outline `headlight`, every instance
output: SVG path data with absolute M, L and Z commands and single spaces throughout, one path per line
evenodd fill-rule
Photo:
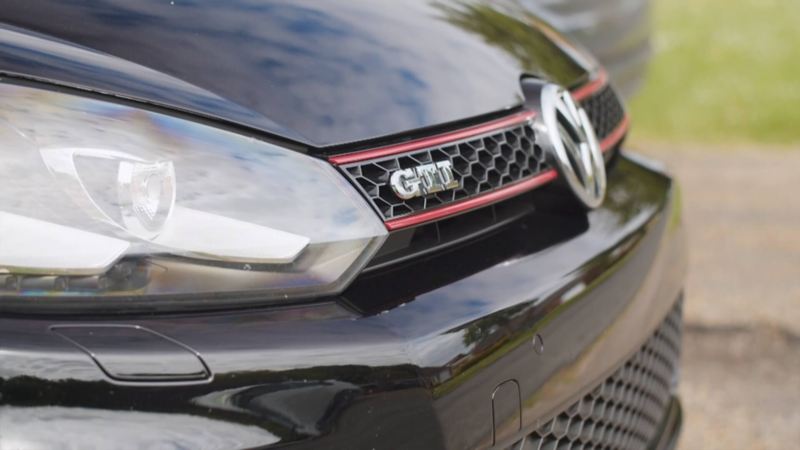
M 215 294 L 246 294 L 259 299 L 279 299 L 335 293 L 343 288 L 363 266 L 386 236 L 385 227 L 356 191 L 326 162 L 262 141 L 179 118 L 84 97 L 0 83 L 0 294 L 4 300 L 34 297 L 53 299 L 66 303 L 77 298 L 184 298 Z

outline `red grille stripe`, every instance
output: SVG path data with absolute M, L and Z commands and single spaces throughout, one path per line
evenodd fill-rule
M 336 165 L 340 165 L 369 160 L 425 148 L 434 147 L 480 135 L 499 129 L 528 121 L 535 117 L 536 113 L 532 111 L 523 111 L 507 117 L 476 126 L 434 136 L 379 148 L 329 157 L 329 161 Z
M 433 147 L 451 142 L 465 139 L 524 122 L 533 119 L 537 114 L 532 111 L 523 111 L 507 117 L 469 128 L 425 138 L 364 151 L 349 153 L 330 157 L 329 161 L 336 165 L 340 165 L 374 159 L 424 148 Z M 608 74 L 602 69 L 592 81 L 572 91 L 573 96 L 577 101 L 581 101 L 606 85 L 608 81 Z
M 461 213 L 516 196 L 557 179 L 558 175 L 554 169 L 550 169 L 530 178 L 480 196 L 467 199 L 441 207 L 394 219 L 385 222 L 387 229 L 391 231 L 416 225 Z
M 580 87 L 571 91 L 572 95 L 575 100 L 579 102 L 590 96 L 605 86 L 608 82 L 608 73 L 604 70 L 600 70 L 594 78 L 594 79 Z
M 611 149 L 624 137 L 628 130 L 630 120 L 628 115 L 626 114 L 623 119 L 611 133 L 603 139 L 600 143 L 600 147 L 603 152 L 605 152 Z

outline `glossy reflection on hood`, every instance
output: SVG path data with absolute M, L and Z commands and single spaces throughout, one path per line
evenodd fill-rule
M 534 31 L 522 12 L 501 8 L 494 2 L 464 1 L 286 0 L 177 1 L 173 2 L 106 0 L 79 3 L 56 0 L 7 0 L 0 14 L 0 23 L 37 34 L 28 46 L 19 35 L 0 37 L 0 70 L 63 81 L 199 111 L 318 146 L 366 139 L 483 115 L 519 105 L 523 101 L 518 80 L 523 73 L 543 74 L 567 85 L 584 72 L 538 31 Z M 69 64 L 65 46 L 95 53 L 81 65 Z M 201 97 L 178 97 L 169 89 L 179 83 L 184 94 L 196 93 Z M 161 75 L 165 87 L 154 90 L 150 83 Z M 136 81 L 126 86 L 114 81 L 120 75 Z M 51 50 L 60 54 L 60 63 L 49 58 Z M 48 44 L 40 40 L 49 36 L 59 39 Z

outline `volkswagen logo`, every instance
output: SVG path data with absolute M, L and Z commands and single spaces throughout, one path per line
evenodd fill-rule
M 586 113 L 575 101 L 568 90 L 553 84 L 543 86 L 540 93 L 541 123 L 539 135 L 544 139 L 540 144 L 551 156 L 559 173 L 578 199 L 588 208 L 597 208 L 603 201 L 606 189 L 605 161 L 593 127 Z

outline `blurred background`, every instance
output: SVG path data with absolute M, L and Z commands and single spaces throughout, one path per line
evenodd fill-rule
M 632 97 L 631 108 L 634 119 L 632 146 L 667 162 L 682 183 L 685 217 L 690 233 L 690 272 L 688 277 L 682 389 L 686 418 L 680 449 L 783 449 L 800 447 L 800 196 L 800 2 L 791 0 L 656 0 L 652 3 L 653 55 L 641 89 Z
M 628 98 L 633 125 L 628 147 L 665 162 L 682 184 L 682 200 L 690 237 L 690 271 L 688 277 L 682 383 L 685 421 L 679 449 L 775 449 L 800 448 L 800 0 L 522 0 L 556 26 L 587 46 L 609 70 L 618 89 Z
M 609 69 L 616 84 L 628 98 L 633 121 L 629 147 L 665 162 L 682 183 L 682 200 L 690 236 L 690 272 L 688 276 L 682 390 L 686 420 L 679 449 L 777 449 L 800 448 L 800 196 L 800 0 L 530 0 L 538 3 L 549 20 L 593 50 Z

